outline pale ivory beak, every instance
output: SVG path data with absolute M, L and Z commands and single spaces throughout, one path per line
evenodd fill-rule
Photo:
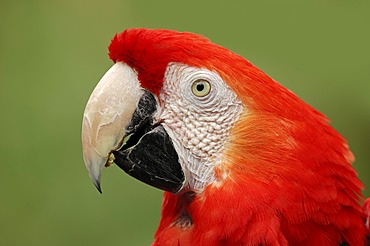
M 89 99 L 84 112 L 82 127 L 82 144 L 84 161 L 90 177 L 97 189 L 101 192 L 100 182 L 102 169 L 108 161 L 111 152 L 119 148 L 125 135 L 125 130 L 129 124 L 140 99 L 144 92 L 141 87 L 137 77 L 137 73 L 126 64 L 118 62 L 109 69 L 96 86 Z

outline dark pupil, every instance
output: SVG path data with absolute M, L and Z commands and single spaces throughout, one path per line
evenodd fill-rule
M 196 89 L 199 91 L 203 91 L 205 88 L 204 84 L 200 83 L 196 85 Z

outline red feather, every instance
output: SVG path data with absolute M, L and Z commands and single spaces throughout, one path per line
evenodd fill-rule
M 360 205 L 362 184 L 351 164 L 354 159 L 344 138 L 329 125 L 327 118 L 240 56 L 198 35 L 165 30 L 131 29 L 116 35 L 109 46 L 110 57 L 114 62 L 121 61 L 127 63 L 137 71 L 141 85 L 156 94 L 160 94 L 167 65 L 171 62 L 178 62 L 197 67 L 202 67 L 218 72 L 238 96 L 247 110 L 243 114 L 234 127 L 224 154 L 225 162 L 216 169 L 216 181 L 199 194 L 193 197 L 188 194 L 174 195 L 166 192 L 164 196 L 161 221 L 153 245 L 337 245 L 343 241 L 353 245 L 364 245 L 366 230 L 364 220 L 369 219 L 369 201 L 363 211 Z M 190 217 L 193 224 L 189 227 L 178 226 L 175 222 L 182 214 Z

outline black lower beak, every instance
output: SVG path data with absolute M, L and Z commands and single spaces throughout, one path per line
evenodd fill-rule
M 127 129 L 127 135 L 129 138 L 122 148 L 113 152 L 115 159 L 115 163 L 123 170 L 131 176 L 143 182 L 160 189 L 174 193 L 176 193 L 182 188 L 185 178 L 176 151 L 170 138 L 163 126 L 159 124 L 153 125 L 152 117 L 157 108 L 157 104 L 153 95 L 146 91 L 141 98 L 130 124 Z

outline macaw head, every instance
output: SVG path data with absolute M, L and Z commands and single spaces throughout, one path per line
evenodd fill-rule
M 161 189 L 175 193 L 190 191 L 201 191 L 209 184 L 220 179 L 228 173 L 223 166 L 225 159 L 225 148 L 231 136 L 231 130 L 240 117 L 250 111 L 243 107 L 243 100 L 249 100 L 245 95 L 238 96 L 231 87 L 238 86 L 237 73 L 241 73 L 235 66 L 243 64 L 247 68 L 252 66 L 247 61 L 223 48 L 213 44 L 206 39 L 197 35 L 164 30 L 132 29 L 116 35 L 109 46 L 110 57 L 115 63 L 102 79 L 92 94 L 84 114 L 83 131 L 84 159 L 91 178 L 98 188 L 102 169 L 114 160 L 116 164 L 133 177 Z
M 198 35 L 165 30 L 130 29 L 114 36 L 109 47 L 109 55 L 114 64 L 101 79 L 91 95 L 84 112 L 82 134 L 84 161 L 90 176 L 99 191 L 102 169 L 114 163 L 131 176 L 154 187 L 167 191 L 165 197 L 186 200 L 191 209 L 181 208 L 162 219 L 160 230 L 177 220 L 180 225 L 184 222 L 179 215 L 186 209 L 187 223 L 214 211 L 232 209 L 234 216 L 248 219 L 261 210 L 260 217 L 269 218 L 279 213 L 287 217 L 288 222 L 304 221 L 313 218 L 310 212 L 288 216 L 294 206 L 311 211 L 311 205 L 320 203 L 321 209 L 338 209 L 336 201 L 340 196 L 340 203 L 359 211 L 358 198 L 362 186 L 350 164 L 353 158 L 344 139 L 328 125 L 326 117 L 314 109 L 242 57 Z M 211 220 L 227 225 L 232 224 L 231 218 L 215 216 Z M 227 229 L 213 230 L 213 234 L 230 234 L 236 227 L 228 225 Z M 271 235 L 264 234 L 264 240 L 276 237 L 275 231 L 271 230 Z M 203 210 L 195 210 L 196 202 Z M 335 220 L 329 216 L 322 220 Z M 237 209 L 233 207 L 235 203 L 239 204 Z

